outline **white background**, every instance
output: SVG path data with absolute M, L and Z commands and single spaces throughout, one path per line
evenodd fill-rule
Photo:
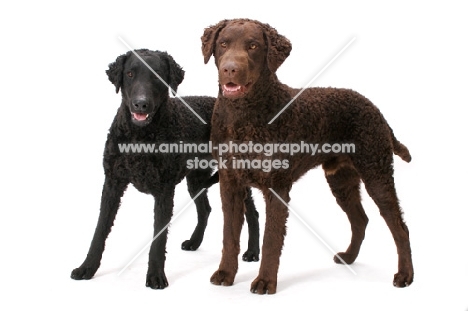
M 284 307 L 317 310 L 467 310 L 467 209 L 466 120 L 468 56 L 466 8 L 460 2 L 448 1 L 438 5 L 427 2 L 392 1 L 388 6 L 376 2 L 314 1 L 257 1 L 84 1 L 78 2 L 26 1 L 0 5 L 1 153 L 0 237 L 1 241 L 0 309 L 17 310 L 47 308 L 51 310 L 175 310 L 183 307 L 211 309 L 280 309 Z M 281 82 L 301 88 L 354 36 L 356 41 L 316 81 L 313 85 L 352 88 L 368 97 L 379 107 L 399 138 L 410 150 L 414 160 L 409 164 L 395 157 L 395 178 L 398 193 L 410 231 L 416 279 L 409 288 L 397 289 L 392 286 L 393 275 L 397 270 L 396 247 L 375 205 L 363 190 L 364 205 L 370 220 L 362 250 L 353 268 L 357 275 L 332 262 L 332 254 L 292 213 L 288 221 L 288 231 L 280 267 L 278 293 L 271 296 L 260 296 L 249 293 L 250 282 L 256 277 L 259 263 L 241 263 L 233 287 L 215 287 L 208 280 L 218 266 L 221 253 L 222 219 L 218 185 L 209 190 L 213 210 L 202 246 L 197 252 L 180 251 L 180 243 L 189 237 L 196 221 L 194 206 L 189 208 L 170 226 L 166 272 L 171 286 L 161 292 L 144 287 L 147 264 L 147 249 L 121 276 L 116 274 L 152 237 L 153 199 L 129 187 L 108 242 L 101 267 L 91 281 L 73 281 L 69 275 L 85 258 L 97 219 L 103 180 L 102 155 L 107 131 L 121 100 L 104 74 L 108 64 L 128 49 L 118 40 L 119 35 L 133 47 L 168 51 L 187 72 L 179 90 L 181 95 L 217 95 L 217 76 L 213 60 L 204 66 L 200 39 L 204 28 L 226 18 L 247 17 L 268 23 L 292 41 L 292 53 L 277 72 Z M 312 171 L 294 185 L 291 195 L 291 206 L 335 251 L 342 251 L 348 246 L 350 231 L 346 216 L 336 204 L 327 186 L 321 169 Z M 175 214 L 190 200 L 183 181 L 176 190 Z M 263 228 L 264 210 L 261 195 L 256 191 L 256 200 Z M 242 252 L 246 249 L 246 237 L 243 233 Z

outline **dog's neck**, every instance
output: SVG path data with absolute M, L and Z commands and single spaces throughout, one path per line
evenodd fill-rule
M 219 94 L 214 110 L 212 122 L 212 128 L 218 129 L 211 132 L 211 140 L 216 143 L 225 142 L 231 140 L 240 140 L 263 139 L 262 132 L 278 127 L 282 123 L 276 122 L 271 125 L 269 123 L 278 113 L 292 98 L 288 88 L 278 80 L 276 74 L 271 74 L 265 78 L 261 78 L 257 81 L 267 81 L 260 84 L 252 86 L 251 93 L 244 97 L 234 100 L 226 98 L 221 94 Z

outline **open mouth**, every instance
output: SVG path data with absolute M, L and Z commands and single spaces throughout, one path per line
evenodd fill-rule
M 132 116 L 134 120 L 139 121 L 146 121 L 148 119 L 149 115 L 149 114 L 133 113 L 132 112 Z
M 249 89 L 252 84 L 251 82 L 243 86 L 244 85 L 239 85 L 232 82 L 228 82 L 230 83 L 225 84 L 222 86 L 223 96 L 230 98 L 237 98 L 245 96 Z
M 132 123 L 139 126 L 145 126 L 151 123 L 152 121 L 153 113 L 148 114 L 144 113 L 141 113 L 131 112 L 131 115 Z

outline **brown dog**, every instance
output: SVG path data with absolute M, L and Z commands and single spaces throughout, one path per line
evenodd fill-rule
M 219 77 L 219 93 L 213 113 L 211 139 L 214 145 L 232 142 L 251 142 L 265 144 L 312 142 L 321 145 L 346 142 L 355 145 L 354 153 L 324 152 L 313 155 L 306 153 L 291 154 L 278 152 L 272 155 L 259 152 L 243 152 L 234 148 L 223 154 L 215 149 L 214 156 L 223 160 L 226 168 L 219 170 L 222 205 L 224 216 L 224 235 L 222 259 L 219 268 L 210 279 L 216 285 L 232 285 L 238 268 L 239 240 L 243 219 L 243 203 L 247 187 L 251 186 L 262 190 L 266 203 L 266 222 L 262 249 L 263 253 L 258 277 L 252 282 L 251 291 L 260 294 L 276 292 L 279 260 L 286 230 L 285 225 L 288 215 L 288 208 L 276 195 L 289 202 L 289 192 L 294 182 L 312 168 L 322 164 L 328 182 L 336 201 L 347 215 L 351 224 L 352 234 L 351 243 L 346 251 L 335 255 L 334 262 L 351 264 L 357 257 L 363 240 L 368 219 L 361 205 L 360 182 L 364 182 L 367 191 L 378 207 L 394 238 L 399 258 L 393 284 L 398 287 L 408 286 L 414 280 L 408 229 L 404 222 L 394 186 L 393 171 L 393 153 L 397 154 L 408 163 L 411 159 L 408 149 L 396 139 L 390 127 L 380 112 L 368 99 L 351 90 L 330 88 L 307 88 L 274 122 L 268 124 L 277 114 L 299 91 L 282 84 L 274 73 L 290 53 L 291 43 L 269 25 L 247 19 L 223 20 L 206 29 L 202 38 L 202 47 L 205 63 L 214 55 Z M 240 160 L 245 164 L 276 163 L 275 169 L 260 169 L 244 165 L 242 170 L 236 165 Z

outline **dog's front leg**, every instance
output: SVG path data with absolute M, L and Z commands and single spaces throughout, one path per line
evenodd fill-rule
M 279 260 L 286 233 L 286 221 L 289 213 L 287 206 L 283 203 L 288 203 L 290 199 L 289 196 L 289 190 L 274 189 L 283 202 L 273 193 L 268 189 L 263 192 L 266 203 L 266 219 L 262 249 L 262 254 L 261 264 L 258 277 L 251 283 L 251 292 L 261 294 L 272 294 L 276 293 L 277 283 L 277 276 L 279 265 Z
M 233 284 L 238 268 L 238 256 L 240 252 L 240 235 L 244 219 L 244 200 L 246 196 L 247 187 L 236 185 L 222 179 L 221 171 L 220 173 L 220 187 L 222 206 L 224 219 L 223 240 L 223 245 L 222 258 L 218 269 L 212 276 L 210 280 L 212 284 L 229 286 Z
M 99 268 L 102 256 L 105 246 L 105 242 L 111 230 L 119 207 L 121 198 L 128 184 L 128 182 L 117 179 L 113 177 L 106 176 L 102 192 L 100 212 L 97 225 L 95 231 L 86 259 L 79 268 L 74 269 L 71 274 L 71 278 L 76 280 L 87 279 L 91 279 Z
M 148 270 L 146 280 L 146 286 L 155 289 L 164 289 L 169 285 L 164 271 L 166 256 L 166 247 L 168 228 L 173 212 L 173 202 L 175 185 L 171 185 L 167 187 L 160 193 L 154 195 L 155 199 L 154 216 L 154 230 L 153 241 L 150 249 L 149 256 Z

